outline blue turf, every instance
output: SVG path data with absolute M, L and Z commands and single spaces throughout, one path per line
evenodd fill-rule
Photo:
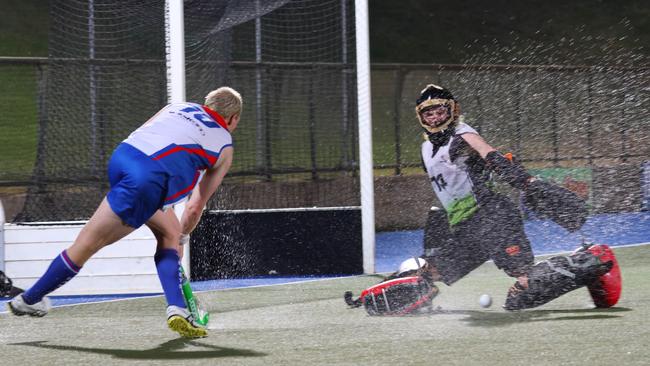
M 531 220 L 525 222 L 525 230 L 531 242 L 535 255 L 571 251 L 581 244 L 583 236 L 588 241 L 615 246 L 650 242 L 650 212 L 639 212 L 635 213 L 601 214 L 590 217 L 581 230 L 582 235 L 578 233 L 570 233 L 551 221 Z M 423 230 L 415 230 L 413 231 L 389 232 L 377 234 L 376 244 L 376 272 L 390 272 L 395 270 L 402 261 L 422 253 Z
M 589 241 L 615 246 L 644 243 L 650 243 L 650 212 L 638 212 L 634 213 L 602 214 L 591 216 L 583 228 L 581 233 Z M 385 232 L 376 234 L 376 271 L 380 273 L 391 272 L 395 270 L 401 261 L 413 256 L 419 256 L 422 251 L 423 230 Z M 536 255 L 570 251 L 574 249 L 582 243 L 582 236 L 575 233 L 571 234 L 551 221 L 531 220 L 525 222 L 525 229 L 530 239 Z M 324 278 L 311 276 L 289 277 L 268 277 L 192 282 L 192 286 L 195 291 L 199 291 L 292 283 Z M 156 296 L 161 294 L 128 294 L 123 295 L 61 296 L 52 297 L 53 305 L 57 306 L 70 304 L 105 301 L 118 299 L 148 296 Z M 0 298 L 1 312 L 7 299 Z

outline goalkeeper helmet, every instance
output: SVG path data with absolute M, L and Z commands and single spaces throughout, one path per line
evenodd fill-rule
M 444 131 L 453 126 L 457 123 L 460 113 L 460 106 L 452 94 L 445 88 L 432 84 L 428 84 L 420 93 L 419 97 L 417 98 L 415 111 L 420 124 L 428 135 Z M 425 121 L 422 117 L 423 112 L 444 106 L 447 110 L 447 117 L 445 120 L 438 122 L 433 125 Z
M 419 270 L 425 266 L 426 262 L 423 258 L 414 257 L 406 260 L 401 263 L 397 272 L 397 276 L 403 276 L 408 273 L 414 273 Z

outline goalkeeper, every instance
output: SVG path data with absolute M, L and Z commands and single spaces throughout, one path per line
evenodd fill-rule
M 444 88 L 430 84 L 420 94 L 416 103 L 416 113 L 426 139 L 421 148 L 423 166 L 431 182 L 433 189 L 444 209 L 445 214 L 430 213 L 425 230 L 424 260 L 405 261 L 398 272 L 388 278 L 411 276 L 415 274 L 431 281 L 441 281 L 450 286 L 489 259 L 493 260 L 496 266 L 517 280 L 508 293 L 505 309 L 516 310 L 538 306 L 576 288 L 587 285 L 611 269 L 611 263 L 601 263 L 597 257 L 586 251 L 568 256 L 560 256 L 536 265 L 530 243 L 524 231 L 523 221 L 518 208 L 511 200 L 491 189 L 493 176 L 523 192 L 526 204 L 536 213 L 550 218 L 570 231 L 578 230 L 585 223 L 587 212 L 584 201 L 569 191 L 534 178 L 508 155 L 503 155 L 491 146 L 470 126 L 460 121 L 460 107 L 453 95 Z
M 110 190 L 72 245 L 54 259 L 42 277 L 31 287 L 8 303 L 10 311 L 16 315 L 45 316 L 49 310 L 49 300 L 45 296 L 60 287 L 76 275 L 88 259 L 102 248 L 121 239 L 142 225 L 148 226 L 158 241 L 154 260 L 167 303 L 167 321 L 169 328 L 188 338 L 207 336 L 207 331 L 188 309 L 181 288 L 181 277 L 179 273 L 179 259 L 182 254 L 182 244 L 188 241 L 188 235 L 196 226 L 206 203 L 216 190 L 231 166 L 233 155 L 232 132 L 237 128 L 242 110 L 242 98 L 238 92 L 228 87 L 222 87 L 210 92 L 205 99 L 205 105 L 193 103 L 178 103 L 167 105 L 117 146 L 108 164 Z M 180 222 L 171 207 L 187 199 L 191 195 Z

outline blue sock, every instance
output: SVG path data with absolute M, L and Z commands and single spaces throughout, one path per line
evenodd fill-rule
M 154 259 L 158 274 L 168 305 L 173 305 L 184 308 L 186 307 L 185 301 L 181 289 L 181 281 L 179 269 L 180 261 L 177 251 L 173 249 L 163 249 L 156 252 Z
M 33 286 L 23 293 L 23 297 L 26 303 L 31 305 L 40 301 L 46 295 L 57 289 L 75 276 L 81 268 L 72 262 L 68 256 L 65 250 L 53 260 L 45 273 Z

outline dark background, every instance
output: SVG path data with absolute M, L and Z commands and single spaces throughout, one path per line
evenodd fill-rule
M 470 63 L 616 65 L 637 66 L 648 64 L 650 37 L 650 3 L 646 0 L 577 0 L 571 1 L 545 0 L 495 0 L 491 1 L 475 0 L 446 1 L 434 0 L 369 0 L 371 61 L 375 63 L 393 62 L 408 63 Z M 0 56 L 47 56 L 48 18 L 48 2 L 44 0 L 0 0 Z
M 461 99 L 464 112 L 495 146 L 518 153 L 528 168 L 588 166 L 595 167 L 593 179 L 596 212 L 614 212 L 639 209 L 641 202 L 639 163 L 649 156 L 647 93 L 648 77 L 649 7 L 647 0 L 613 1 L 486 1 L 470 0 L 458 2 L 369 0 L 373 109 L 373 157 L 379 179 L 386 177 L 384 185 L 378 183 L 377 227 L 383 229 L 420 227 L 427 207 L 430 203 L 431 190 L 419 167 L 420 129 L 413 116 L 413 99 L 423 85 L 432 81 L 448 87 Z M 7 64 L 0 75 L 0 111 L 0 140 L 1 172 L 30 179 L 40 132 L 37 105 L 39 93 L 38 73 L 33 65 L 14 66 Z M 333 182 L 330 175 L 319 173 L 318 180 L 302 182 L 311 175 L 286 175 L 287 184 L 263 181 L 248 185 L 236 183 L 251 181 L 247 176 L 221 187 L 231 189 L 217 207 L 229 208 L 309 207 L 323 204 L 354 205 L 359 201 L 351 179 Z M 67 36 L 54 37 L 50 31 L 71 17 L 49 17 L 48 1 L 22 0 L 0 0 L 0 56 L 48 56 L 48 44 L 68 40 Z M 310 108 L 306 78 L 293 84 L 297 95 L 268 94 L 286 98 L 287 106 L 300 117 L 290 122 L 300 123 Z M 24 206 L 25 187 L 0 187 L 0 193 L 10 217 Z M 105 93 L 112 107 L 125 105 L 121 100 L 148 95 L 134 76 L 128 76 L 139 92 L 131 94 L 120 86 L 115 94 Z M 306 147 L 284 140 L 278 159 L 288 157 L 309 161 Z M 491 67 L 486 64 L 553 65 L 598 65 L 594 67 Z M 239 141 L 254 141 L 255 126 L 238 130 Z M 320 98 L 319 109 L 341 104 L 337 98 Z M 237 155 L 254 157 L 255 144 L 251 143 Z M 74 103 L 86 114 L 83 92 L 81 98 L 75 96 Z M 99 198 L 105 187 L 92 191 L 84 187 L 84 191 Z M 321 4 L 320 0 L 295 0 L 311 6 Z M 71 190 L 51 189 L 76 197 L 81 193 Z M 322 139 L 322 146 L 338 146 L 330 140 Z M 246 119 L 254 120 L 253 108 L 248 108 Z M 54 108 L 63 114 L 80 109 Z M 148 90 L 155 95 L 165 95 L 155 87 Z M 133 8 L 119 7 L 120 11 L 135 13 Z M 268 49 L 282 51 L 282 42 Z M 285 123 L 288 118 L 276 118 L 273 123 Z M 35 203 L 39 212 L 52 212 Z M 304 148 L 300 154 L 293 153 L 293 147 Z M 329 156 L 330 150 L 321 148 L 317 151 Z M 118 142 L 123 136 L 114 133 L 113 138 Z M 94 201 L 87 200 L 90 210 L 95 206 Z M 72 170 L 57 169 L 68 176 Z M 75 74 L 62 72 L 63 79 Z M 53 82 L 50 74 L 49 85 L 64 85 Z M 84 1 L 74 2 L 83 9 Z M 154 72 L 157 77 L 164 76 L 164 72 Z M 337 0 L 328 2 L 338 8 Z M 131 5 L 145 1 L 131 0 Z M 294 128 L 299 133 L 309 130 Z M 61 0 L 57 4 L 73 3 Z
M 610 1 L 606 0 L 549 1 L 529 0 L 519 1 L 497 0 L 492 1 L 470 0 L 451 1 L 429 0 L 407 0 L 403 1 L 381 0 L 370 0 L 371 61 L 376 62 L 432 63 L 467 63 L 546 64 L 589 64 L 618 63 L 632 65 L 647 64 L 650 40 L 650 2 L 641 0 Z
M 334 210 L 318 209 L 310 210 L 289 210 L 270 212 L 239 211 L 235 212 L 205 212 L 192 236 L 191 249 L 191 271 L 193 280 L 204 280 L 274 275 L 346 275 L 363 273 L 363 267 L 361 231 L 361 209 Z

